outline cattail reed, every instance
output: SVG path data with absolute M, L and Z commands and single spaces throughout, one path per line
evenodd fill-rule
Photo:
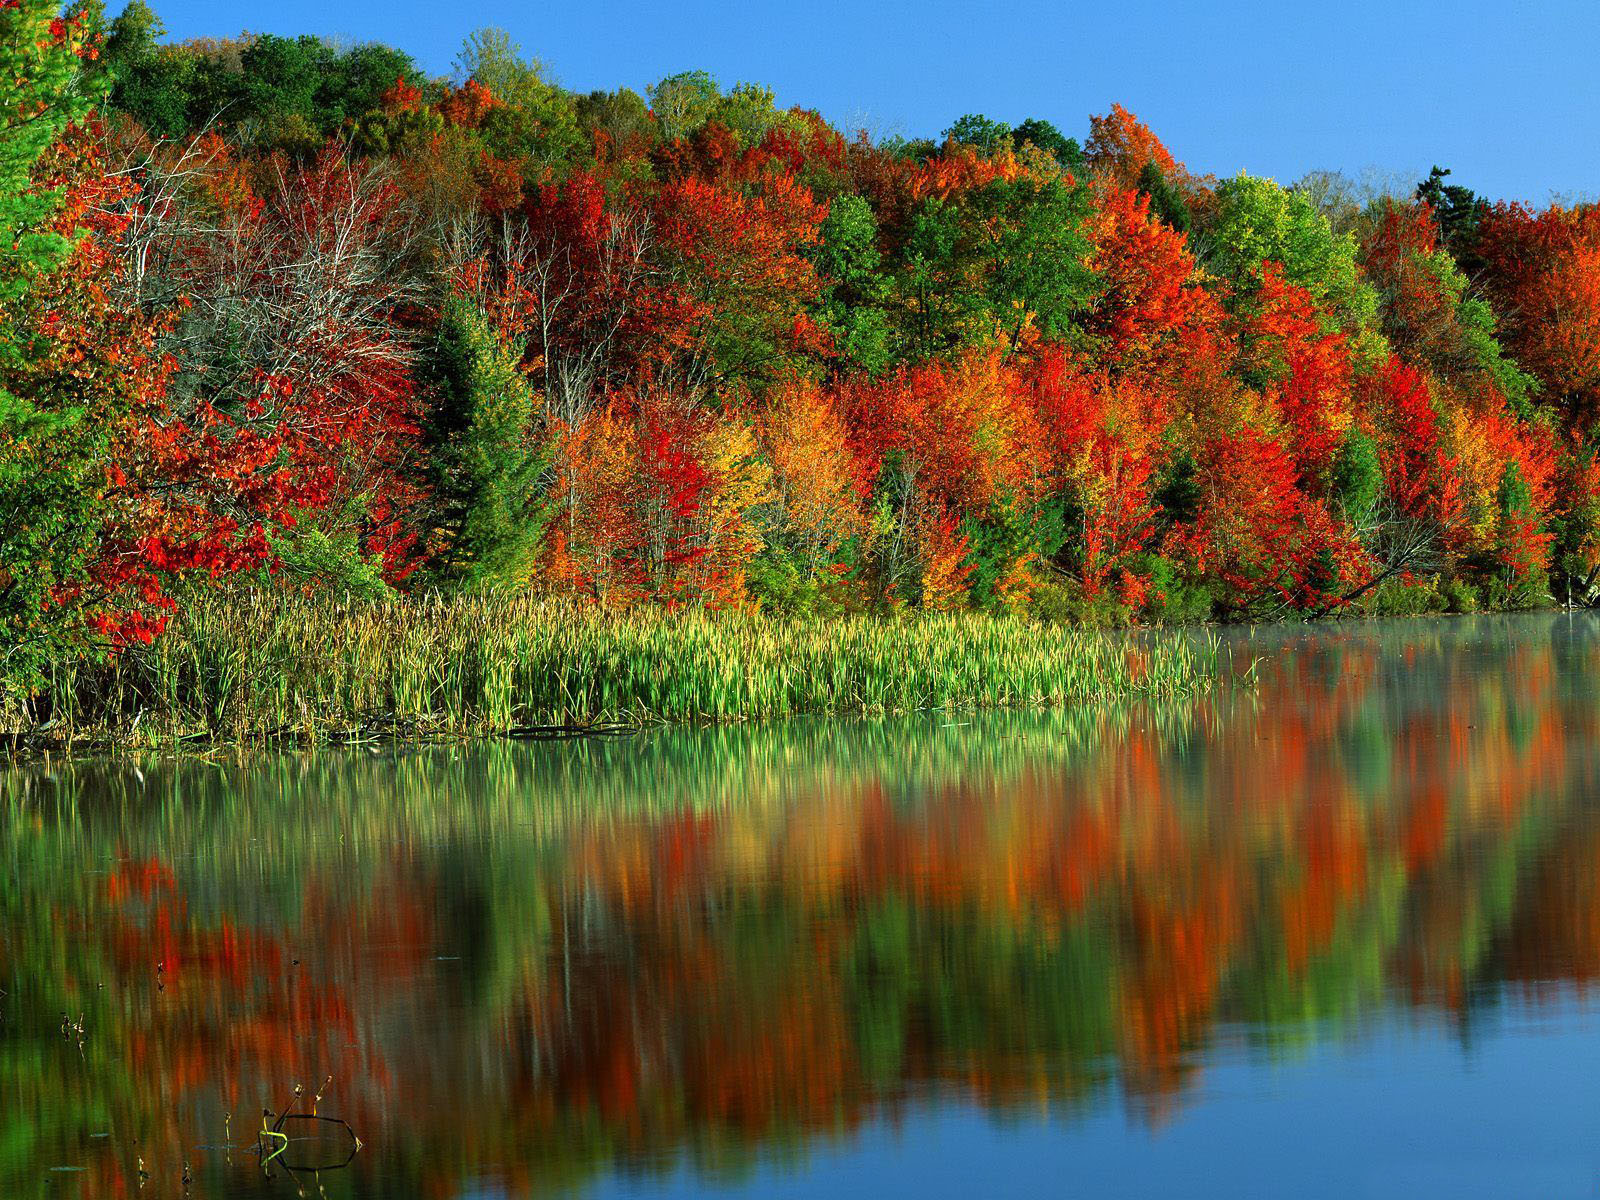
M 52 736 L 155 746 L 176 739 L 247 741 L 286 738 L 315 742 L 366 736 L 479 736 L 533 728 L 723 721 L 817 715 L 1068 706 L 1188 693 L 1219 675 L 1218 646 L 1191 636 L 1130 637 L 1001 617 L 966 614 L 800 620 L 738 612 L 644 609 L 618 613 L 531 597 L 478 595 L 381 600 L 248 594 L 196 597 L 161 640 L 106 663 L 62 663 L 54 673 L 46 705 Z M 36 698 L 30 709 L 0 710 L 0 731 L 28 733 L 42 708 Z

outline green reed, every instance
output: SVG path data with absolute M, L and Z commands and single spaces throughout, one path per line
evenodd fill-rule
M 52 735 L 153 746 L 177 738 L 244 740 L 289 737 L 315 741 L 384 734 L 472 736 L 549 726 L 637 725 L 839 714 L 1073 706 L 1134 697 L 1184 695 L 1219 675 L 1217 643 L 1180 636 L 1140 639 L 999 617 L 966 614 L 802 620 L 691 610 L 614 613 L 530 597 L 480 595 L 369 600 L 259 594 L 198 598 L 160 641 L 107 663 L 67 662 L 57 668 L 49 690 Z M 0 730 L 20 734 L 30 728 L 20 709 L 0 713 Z

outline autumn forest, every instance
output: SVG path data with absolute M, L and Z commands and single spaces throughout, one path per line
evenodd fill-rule
M 383 597 L 487 590 L 565 598 L 613 610 L 680 605 L 812 617 L 965 609 L 1100 625 L 1522 607 L 1592 598 L 1600 575 L 1600 208 L 1495 201 L 1440 168 L 1401 189 L 1366 188 L 1331 173 L 1294 182 L 1192 173 L 1136 115 L 1115 104 L 1072 137 L 1043 117 L 967 115 L 928 139 L 868 138 L 752 85 L 681 72 L 645 89 L 574 94 L 500 31 L 472 34 L 450 79 L 428 77 L 403 50 L 268 35 L 173 43 L 139 0 L 110 20 L 97 2 L 0 1 L 0 482 L 0 678 L 34 689 L 59 659 L 155 642 L 198 596 L 246 591 Z

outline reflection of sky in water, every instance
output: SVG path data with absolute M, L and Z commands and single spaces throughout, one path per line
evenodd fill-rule
M 328 1110 L 352 1119 L 367 1145 L 350 1169 L 319 1181 L 335 1196 L 678 1195 L 1588 1195 L 1600 1175 L 1600 992 L 1600 621 L 1541 617 L 1230 632 L 1240 662 L 1261 654 L 1259 690 L 1134 711 L 915 718 L 661 732 L 631 739 L 172 763 L 57 765 L 0 771 L 0 978 L 0 1194 L 104 1195 L 128 1184 L 136 1152 L 153 1166 L 152 1195 L 173 1193 L 183 1158 L 195 1164 L 194 1197 L 287 1194 L 244 1154 L 213 1151 L 231 1110 L 234 1142 L 248 1141 L 256 1113 L 333 1074 Z M 63 1011 L 82 1012 L 89 1033 L 80 1049 L 58 1029 Z
M 1283 1061 L 1233 1049 L 1206 1056 L 1203 1079 L 1181 1109 L 1153 1128 L 1112 1103 L 1066 1120 L 1042 1111 L 997 1116 L 963 1103 L 920 1105 L 893 1126 L 869 1128 L 847 1142 L 806 1153 L 800 1171 L 792 1164 L 765 1168 L 745 1179 L 723 1184 L 685 1168 L 648 1182 L 614 1176 L 589 1193 L 598 1198 L 715 1196 L 916 1198 L 931 1196 L 1253 1197 L 1349 1200 L 1353 1197 L 1592 1197 L 1600 1166 L 1593 1130 L 1600 1107 L 1600 1012 L 1567 999 L 1536 1011 L 1500 1013 L 1469 1047 L 1436 1021 L 1388 1020 L 1354 1038 L 1323 1043 Z

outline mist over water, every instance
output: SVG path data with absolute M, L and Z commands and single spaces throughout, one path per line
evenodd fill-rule
M 1541 615 L 1281 628 L 1233 634 L 1236 664 L 1258 655 L 1258 686 L 1149 707 L 686 729 L 585 741 L 218 758 L 28 764 L 0 774 L 0 1195 L 97 1197 L 141 1194 L 194 1196 L 855 1195 L 1591 1195 L 1600 1176 L 1600 620 Z M 302 1129 L 266 1170 L 252 1151 L 264 1109 L 306 1111 L 320 1089 L 319 1113 L 346 1120 L 364 1144 L 344 1165 L 339 1131 Z

